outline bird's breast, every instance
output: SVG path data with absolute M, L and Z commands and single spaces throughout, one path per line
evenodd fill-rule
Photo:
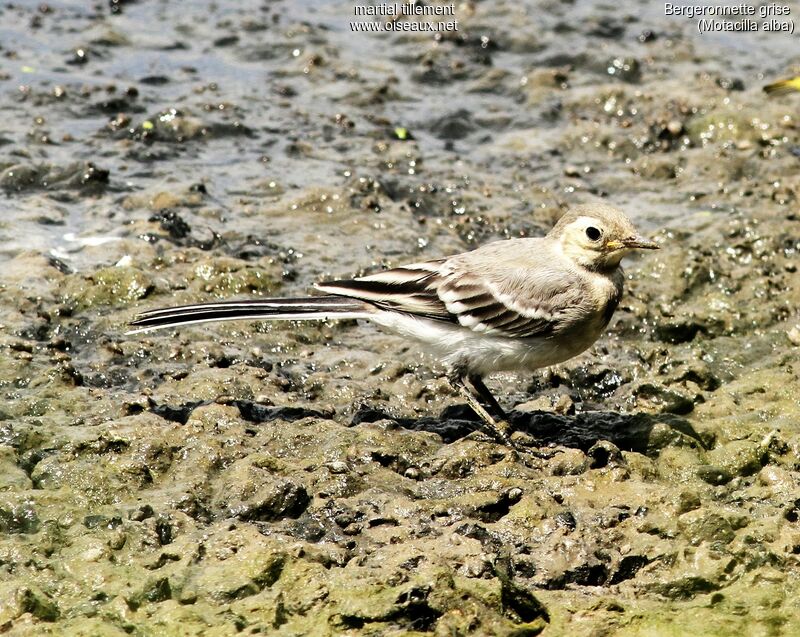
M 600 331 L 606 327 L 619 304 L 622 297 L 624 281 L 624 273 L 619 267 L 609 274 L 593 273 L 587 282 L 587 296 L 592 298 L 592 310 L 589 316 L 599 324 Z

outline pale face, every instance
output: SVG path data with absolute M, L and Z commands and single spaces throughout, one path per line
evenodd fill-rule
M 638 237 L 636 231 L 626 218 L 621 218 L 612 222 L 589 216 L 580 216 L 563 228 L 560 238 L 564 253 L 582 266 L 591 269 L 607 269 L 617 267 L 623 257 L 636 248 L 645 248 L 656 247 Z

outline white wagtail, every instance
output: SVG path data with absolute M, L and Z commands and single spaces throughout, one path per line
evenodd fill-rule
M 420 341 L 449 367 L 448 379 L 497 437 L 508 443 L 505 428 L 488 411 L 505 420 L 504 412 L 482 381 L 483 376 L 494 371 L 538 369 L 568 360 L 592 346 L 608 323 L 622 296 L 624 276 L 619 261 L 633 249 L 655 249 L 660 246 L 638 235 L 630 220 L 620 211 L 605 204 L 579 205 L 563 216 L 545 237 L 501 240 L 458 255 L 406 265 L 358 278 L 321 283 L 315 287 L 325 295 L 299 298 L 267 298 L 197 304 L 145 311 L 132 322 L 136 332 L 209 321 L 249 319 L 299 320 L 368 319 L 406 337 Z

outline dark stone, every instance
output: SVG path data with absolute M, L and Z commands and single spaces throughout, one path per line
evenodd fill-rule
M 239 36 L 235 35 L 228 35 L 215 39 L 212 44 L 216 47 L 228 47 L 237 44 L 239 41 Z
M 6 507 L 0 507 L 0 534 L 29 534 L 36 533 L 39 529 L 41 525 L 37 514 L 31 504 L 24 503 L 16 506 Z
M 477 129 L 477 125 L 472 121 L 472 115 L 468 110 L 462 109 L 456 111 L 435 120 L 430 125 L 430 131 L 438 138 L 444 140 L 455 140 L 462 139 Z
M 110 517 L 103 515 L 88 515 L 84 517 L 83 525 L 88 529 L 104 527 L 108 529 L 114 529 L 122 525 L 122 519 L 118 516 Z
M 372 423 L 391 418 L 387 413 L 377 408 L 366 406 L 361 406 L 354 414 L 351 421 L 351 426 L 356 426 L 363 423 Z
M 615 584 L 633 578 L 641 568 L 642 568 L 652 561 L 645 556 L 641 555 L 628 555 L 622 558 L 609 579 L 608 584 Z
M 143 84 L 154 86 L 161 86 L 170 82 L 171 81 L 168 77 L 160 75 L 156 75 L 152 76 L 145 76 L 138 81 Z
M 273 521 L 287 517 L 292 518 L 297 518 L 305 511 L 311 500 L 310 496 L 304 486 L 285 479 L 276 481 L 268 495 L 262 500 L 233 507 L 237 518 L 243 521 Z
M 693 412 L 694 407 L 694 403 L 691 398 L 679 392 L 665 387 L 659 384 L 647 383 L 642 383 L 636 390 L 635 394 L 637 398 L 653 402 L 660 407 L 661 411 L 674 414 L 683 415 Z
M 482 544 L 493 538 L 486 528 L 476 523 L 468 523 L 460 526 L 456 529 L 456 532 L 466 537 L 479 540 Z
M 570 532 L 575 530 L 577 526 L 577 522 L 573 514 L 569 511 L 563 511 L 558 513 L 557 513 L 554 519 L 559 526 L 566 528 Z
M 149 602 L 160 602 L 171 598 L 171 589 L 168 578 L 164 577 L 157 580 L 147 587 L 143 593 L 143 597 Z
M 326 538 L 329 534 L 329 530 L 320 520 L 306 512 L 296 520 L 293 520 L 287 527 L 288 534 L 295 538 L 310 542 L 319 542 Z
M 729 91 L 744 91 L 745 87 L 744 82 L 739 78 L 720 77 L 716 79 L 716 84 L 722 88 Z
M 154 222 L 158 222 L 163 230 L 167 231 L 170 238 L 175 241 L 183 239 L 191 234 L 191 228 L 187 222 L 185 222 L 179 214 L 170 210 L 163 210 L 151 216 L 147 221 Z
M 120 113 L 128 114 L 133 113 L 139 113 L 144 111 L 144 107 L 135 103 L 133 98 L 129 96 L 118 96 L 99 101 L 92 105 L 92 110 L 97 112 L 109 115 L 116 115 Z
M 785 520 L 791 523 L 796 523 L 800 517 L 800 499 L 796 499 L 791 505 L 789 505 L 786 509 L 783 516 Z
M 137 521 L 142 521 L 151 517 L 156 514 L 152 506 L 148 504 L 145 504 L 135 510 L 129 512 L 128 517 L 130 520 Z
M 173 539 L 173 530 L 168 518 L 165 516 L 160 516 L 156 522 L 155 529 L 161 546 L 167 545 L 171 543 Z
M 706 334 L 707 330 L 705 326 L 697 320 L 690 317 L 673 318 L 663 321 L 659 321 L 655 328 L 655 334 L 661 340 L 673 344 L 677 344 L 692 341 L 698 333 Z
M 83 191 L 89 190 L 93 191 L 106 186 L 109 182 L 110 171 L 100 168 L 91 162 L 75 162 L 63 166 L 42 164 L 36 165 L 19 164 L 10 166 L 0 171 L 0 188 L 7 192 L 21 192 L 31 190 L 50 190 L 55 192 L 59 189 L 75 189 Z M 58 195 L 66 195 L 62 191 Z

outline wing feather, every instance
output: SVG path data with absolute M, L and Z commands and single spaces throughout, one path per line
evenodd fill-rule
M 502 264 L 493 264 L 491 279 L 475 271 L 456 257 L 404 266 L 349 280 L 327 282 L 317 286 L 320 291 L 367 301 L 379 307 L 459 324 L 473 331 L 501 336 L 524 338 L 547 336 L 558 332 L 581 313 L 579 282 L 570 277 L 532 276 L 532 272 L 515 267 L 502 268 Z

